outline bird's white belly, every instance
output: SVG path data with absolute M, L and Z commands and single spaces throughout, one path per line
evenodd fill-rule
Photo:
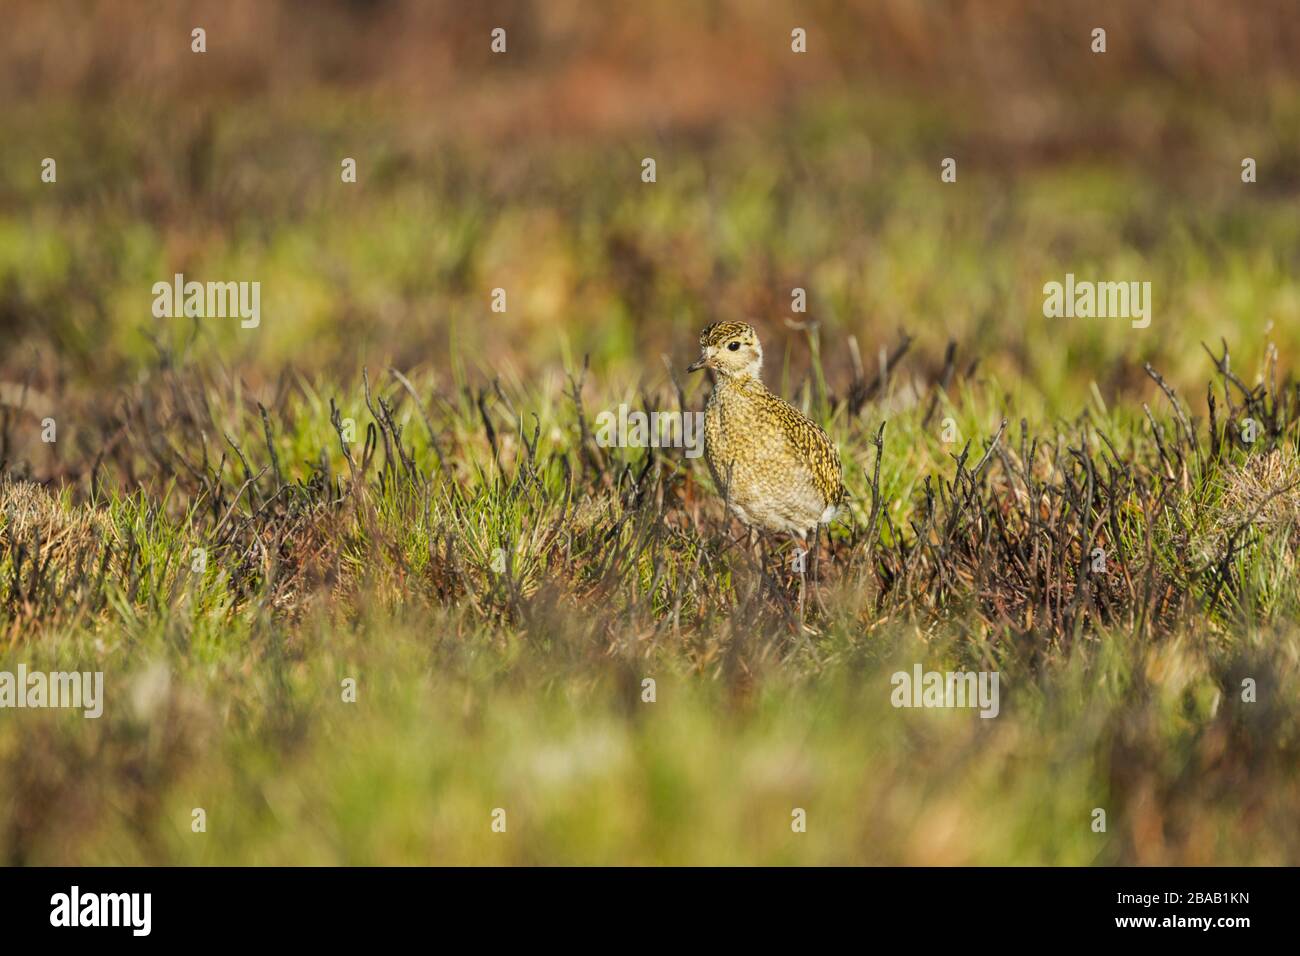
M 815 503 L 792 495 L 767 495 L 765 496 L 743 497 L 740 501 L 732 500 L 730 504 L 733 511 L 746 524 L 765 528 L 771 531 L 801 536 L 818 524 L 825 523 L 827 514 L 834 517 L 834 508 L 823 508 L 820 502 Z

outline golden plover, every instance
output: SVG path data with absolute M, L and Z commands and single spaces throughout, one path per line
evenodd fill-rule
M 761 377 L 762 351 L 756 331 L 745 323 L 726 322 L 709 325 L 700 335 L 701 356 L 687 371 L 711 368 L 719 375 L 705 411 L 705 457 L 715 483 L 732 510 L 749 526 L 793 535 L 806 542 L 806 534 L 832 522 L 846 494 L 842 479 L 842 465 L 837 449 L 823 429 L 764 386 Z

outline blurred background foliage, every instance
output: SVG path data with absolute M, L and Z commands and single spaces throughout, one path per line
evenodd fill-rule
M 934 373 L 949 339 L 990 367 L 1029 379 L 1058 412 L 1087 399 L 1092 381 L 1106 398 L 1152 390 L 1139 368 L 1149 359 L 1175 384 L 1200 387 L 1206 369 L 1199 343 L 1225 339 L 1249 368 L 1271 333 L 1288 356 L 1299 342 L 1300 28 L 1290 2 L 1224 3 L 730 2 L 595 5 L 581 2 L 45 3 L 11 2 L 0 50 L 4 135 L 0 139 L 0 333 L 7 343 L 3 375 L 36 368 L 45 379 L 110 384 L 155 359 L 160 346 L 184 357 L 217 355 L 242 368 L 252 386 L 287 365 L 353 371 L 357 364 L 450 367 L 457 344 L 468 359 L 531 373 L 589 352 L 600 375 L 666 382 L 659 354 L 687 361 L 699 326 L 719 318 L 757 321 L 776 367 L 807 368 L 802 337 L 785 326 L 793 286 L 807 288 L 810 317 L 833 346 L 853 333 L 870 359 L 902 329 L 916 337 L 912 369 Z M 263 326 L 250 332 L 220 320 L 160 323 L 150 315 L 152 283 L 176 273 L 263 282 Z M 1153 282 L 1153 326 L 1135 331 L 1121 320 L 1044 320 L 1041 286 L 1064 276 Z M 834 346 L 824 355 L 831 378 L 847 375 L 848 353 Z M 39 182 L 41 159 L 58 159 L 57 187 Z M 508 54 L 489 52 L 492 27 L 508 29 Z M 808 30 L 809 54 L 790 52 L 792 26 Z M 359 183 L 340 183 L 341 158 L 357 159 Z M 1242 157 L 1258 160 L 1259 183 L 1241 184 Z M 958 183 L 939 183 L 942 158 L 958 160 Z M 207 29 L 208 53 L 190 52 L 191 27 Z M 640 182 L 640 160 L 656 158 L 658 183 Z M 1107 29 L 1107 53 L 1090 52 L 1092 27 Z M 507 289 L 508 312 L 488 310 L 494 287 Z
M 0 483 L 0 668 L 103 668 L 110 702 L 99 722 L 51 711 L 0 714 L 0 861 L 7 863 L 1294 863 L 1300 859 L 1298 496 L 1283 497 L 1209 612 L 1190 566 L 1218 553 L 1240 517 L 1295 476 L 1295 420 L 1281 422 L 1267 456 L 1235 445 L 1208 469 L 1166 475 L 1141 404 L 1151 403 L 1182 455 L 1182 439 L 1143 363 L 1150 361 L 1199 412 L 1212 364 L 1199 346 L 1227 340 L 1236 372 L 1252 385 L 1272 342 L 1284 376 L 1300 355 L 1300 23 L 1293 0 L 1109 2 L 858 0 L 663 2 L 335 0 L 140 2 L 5 0 L 0 52 L 0 471 L 48 484 Z M 667 369 L 693 360 L 699 327 L 721 318 L 755 321 L 768 351 L 769 383 L 825 421 L 842 449 L 859 522 L 826 550 L 831 610 L 814 640 L 744 590 L 754 577 L 698 462 L 617 449 L 598 463 L 580 435 L 565 373 L 582 368 L 588 411 L 672 389 Z M 1041 493 L 1020 544 L 1077 559 L 1068 447 L 1100 455 L 1103 428 L 1161 499 L 1108 498 L 1133 564 L 1162 576 L 1104 625 L 1053 632 L 1075 570 L 1060 561 L 1033 582 L 1044 607 L 1016 605 L 1015 575 L 918 546 L 927 492 L 953 478 L 953 457 L 921 400 L 928 392 L 976 449 L 1008 417 L 1006 448 L 1029 468 L 990 476 L 971 527 L 1017 518 L 1034 470 Z M 1001 717 L 889 708 L 888 674 L 916 663 L 1001 670 Z M 1152 282 L 1153 321 L 1044 319 L 1041 287 L 1065 276 Z M 262 321 L 154 319 L 151 285 L 180 271 L 189 279 L 262 282 Z M 388 453 L 355 485 L 330 420 L 331 403 L 368 429 L 361 368 L 389 400 L 418 467 L 404 473 Z M 817 402 L 812 377 L 844 398 L 856 340 L 868 375 L 905 331 L 915 342 L 880 394 L 855 411 Z M 933 597 L 881 592 L 884 552 L 977 568 Z M 889 533 L 859 540 L 876 462 Z M 496 545 L 516 556 L 516 579 L 488 570 Z M 207 571 L 192 575 L 188 555 L 199 542 L 214 548 Z M 510 808 L 510 839 L 488 830 L 495 806 Z M 541 420 L 540 452 L 527 452 L 526 413 Z M 658 676 L 658 703 L 639 703 L 640 679 Z M 59 418 L 58 444 L 38 440 L 44 414 Z M 809 833 L 790 833 L 791 807 L 809 809 Z M 1259 680 L 1259 704 L 1239 702 L 1242 677 Z M 189 831 L 194 806 L 209 810 L 207 838 Z M 360 678 L 357 704 L 339 702 L 344 676 Z M 790 314 L 794 286 L 808 289 L 808 315 Z M 1095 806 L 1111 812 L 1107 835 L 1089 829 Z M 508 54 L 488 50 L 495 26 L 508 29 Z M 808 30 L 808 54 L 790 52 L 794 26 Z M 357 159 L 358 183 L 340 183 L 342 158 Z M 58 160 L 57 185 L 39 181 L 44 157 Z M 958 182 L 939 182 L 944 157 L 958 160 Z M 193 27 L 207 30 L 207 54 L 189 51 Z M 1258 160 L 1258 183 L 1240 182 L 1245 156 Z M 508 311 L 490 312 L 492 288 L 507 289 Z M 819 323 L 815 339 L 786 324 L 788 317 Z M 657 183 L 639 180 L 645 156 L 657 159 Z M 951 341 L 959 374 L 939 383 Z M 1288 378 L 1262 404 L 1287 407 Z M 1096 26 L 1107 29 L 1107 53 L 1089 50 Z M 411 401 L 385 370 L 409 374 Z M 870 441 L 887 418 L 885 454 Z

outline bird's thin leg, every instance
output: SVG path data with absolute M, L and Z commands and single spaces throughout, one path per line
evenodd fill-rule
M 761 534 L 754 534 L 751 529 L 750 548 L 750 566 L 755 578 L 754 594 L 760 600 L 766 595 L 766 555 Z
M 806 537 L 801 535 L 795 542 L 796 555 L 799 555 L 796 567 L 798 575 L 798 604 L 800 629 L 804 629 L 805 621 L 805 596 L 806 576 L 805 572 L 807 555 L 806 548 Z
M 749 596 L 750 600 L 758 596 L 759 581 L 754 574 L 754 530 L 745 524 L 744 540 L 735 542 L 741 549 L 741 554 L 745 556 L 746 572 L 745 578 L 749 580 Z
M 820 536 L 820 525 L 813 527 L 812 564 L 813 595 L 818 607 L 824 615 L 828 613 L 820 592 L 820 582 L 818 570 L 819 566 Z

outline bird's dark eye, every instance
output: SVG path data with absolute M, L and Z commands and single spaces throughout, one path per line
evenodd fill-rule
M 737 341 L 733 341 L 728 344 L 727 348 L 731 351 L 737 351 L 741 344 Z

